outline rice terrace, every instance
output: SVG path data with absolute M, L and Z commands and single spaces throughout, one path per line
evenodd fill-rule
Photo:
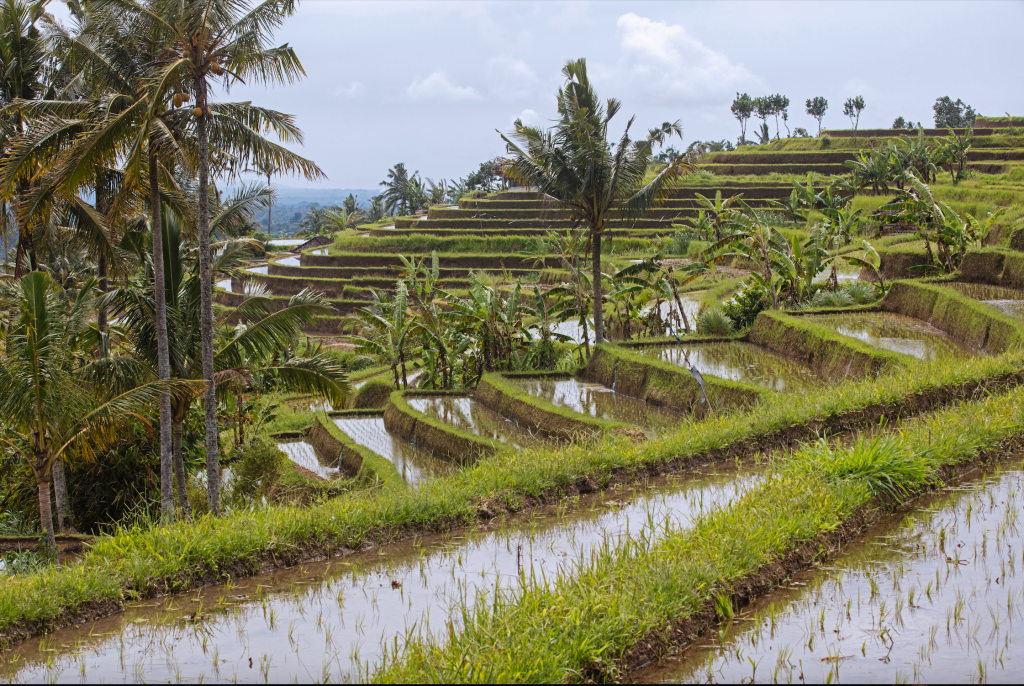
M 998 51 L 968 59 L 971 79 L 946 78 L 929 64 L 897 87 L 877 69 L 826 84 L 787 75 L 784 96 L 749 55 L 706 21 L 736 10 L 791 12 L 793 6 L 683 3 L 625 6 L 319 2 L 224 0 L 0 0 L 0 523 L 0 679 L 12 682 L 872 682 L 1023 681 L 1024 562 L 1024 117 L 1016 93 L 984 91 L 1003 73 Z M 861 40 L 848 6 L 833 2 L 826 40 Z M 392 47 L 402 60 L 356 67 L 324 56 Z M 948 5 L 943 27 L 970 21 L 964 6 Z M 425 169 L 470 169 L 469 174 L 427 177 Z M 577 44 L 590 25 L 603 38 Z

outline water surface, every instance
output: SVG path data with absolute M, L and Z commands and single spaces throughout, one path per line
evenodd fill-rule
M 850 545 L 838 559 L 820 568 L 797 574 L 785 586 L 756 600 L 717 636 L 707 636 L 672 660 L 633 675 L 636 682 L 783 682 L 962 683 L 983 681 L 1014 683 L 1024 681 L 1024 615 L 1024 578 L 1017 576 L 1017 567 L 1023 565 L 1020 527 L 1022 476 L 1019 456 L 1006 471 L 978 477 L 921 502 L 907 517 L 895 516 L 870 531 L 863 541 Z
M 365 417 L 340 417 L 333 420 L 336 425 L 359 445 L 390 461 L 409 485 L 416 488 L 424 481 L 451 473 L 455 467 L 450 463 L 436 459 L 431 454 L 388 432 L 381 416 L 369 416 Z
M 983 284 L 952 282 L 944 285 L 966 296 L 994 307 L 1005 314 L 1016 317 L 1024 317 L 1024 291 L 998 286 Z
M 401 645 L 408 630 L 443 632 L 450 621 L 456 630 L 461 625 L 460 600 L 514 585 L 520 571 L 551 580 L 597 548 L 643 530 L 656 539 L 663 526 L 688 527 L 694 517 L 713 510 L 739 496 L 758 479 L 750 473 L 725 466 L 670 478 L 660 478 L 635 487 L 611 490 L 582 497 L 577 507 L 550 507 L 442 535 L 432 535 L 354 554 L 333 562 L 309 564 L 180 595 L 131 604 L 126 612 L 25 642 L 0 655 L 0 677 L 18 682 L 175 681 L 310 682 L 359 678 L 367 662 L 377 663 L 385 646 Z
M 650 405 L 642 400 L 616 392 L 601 384 L 587 382 L 574 378 L 561 379 L 553 378 L 512 378 L 513 382 L 532 396 L 542 398 L 552 403 L 589 416 L 622 422 L 642 428 L 649 437 L 653 438 L 659 433 L 675 428 L 683 419 L 682 415 L 663 408 Z
M 275 239 L 271 240 L 265 242 L 269 245 L 282 246 L 296 246 L 305 243 L 309 239 Z
M 814 369 L 798 360 L 781 355 L 760 346 L 740 341 L 701 343 L 640 348 L 638 352 L 685 368 L 691 365 L 707 376 L 748 383 L 784 392 L 802 391 L 818 386 L 823 382 Z
M 551 440 L 530 432 L 508 419 L 466 396 L 432 396 L 405 398 L 409 405 L 414 409 L 428 416 L 455 427 L 492 441 L 506 444 L 517 449 L 546 447 L 551 445 Z
M 275 261 L 276 264 L 284 266 L 301 266 L 300 259 L 298 256 L 291 256 L 282 258 Z
M 975 354 L 970 348 L 958 342 L 942 331 L 923 321 L 903 315 L 886 312 L 868 312 L 819 315 L 808 315 L 807 320 L 830 327 L 843 335 L 852 337 L 881 348 L 923 359 L 936 359 L 951 356 Z
M 312 472 L 325 479 L 337 478 L 340 474 L 340 469 L 336 466 L 337 460 L 329 460 L 322 458 L 310 443 L 303 441 L 278 442 L 278 448 L 284 452 L 294 463 Z M 333 461 L 334 466 L 330 466 Z

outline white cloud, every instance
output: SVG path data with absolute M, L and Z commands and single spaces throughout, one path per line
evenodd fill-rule
M 525 97 L 534 93 L 539 80 L 532 68 L 525 61 L 506 55 L 499 55 L 488 60 L 487 69 L 488 80 L 492 91 L 496 96 L 505 99 L 512 99 Z
M 367 90 L 366 85 L 359 81 L 353 81 L 349 86 L 342 88 L 335 89 L 334 95 L 346 98 L 359 98 L 366 94 Z
M 406 94 L 410 99 L 429 100 L 477 100 L 481 98 L 480 94 L 472 87 L 459 86 L 451 82 L 445 72 L 439 70 L 422 80 L 413 82 L 406 89 Z
M 680 102 L 690 104 L 705 104 L 716 103 L 748 84 L 757 84 L 759 80 L 741 64 L 732 62 L 725 54 L 709 48 L 679 24 L 668 24 L 629 13 L 619 17 L 617 23 L 618 36 L 622 53 L 619 65 L 608 73 L 624 86 L 640 91 L 654 102 Z

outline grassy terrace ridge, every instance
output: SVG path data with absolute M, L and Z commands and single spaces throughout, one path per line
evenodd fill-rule
M 500 460 L 485 459 L 412 492 L 370 491 L 343 496 L 307 509 L 279 506 L 233 512 L 222 518 L 200 517 L 194 522 L 135 529 L 124 528 L 101 537 L 76 565 L 48 567 L 29 575 L 4 578 L 0 600 L 0 648 L 68 624 L 118 611 L 125 601 L 174 592 L 355 549 L 368 542 L 382 543 L 402 539 L 414 532 L 446 530 L 503 512 L 516 511 L 573 494 L 578 483 L 608 484 L 681 469 L 810 440 L 823 431 L 833 433 L 875 426 L 881 418 L 908 417 L 963 398 L 979 397 L 1024 383 L 1024 351 L 1015 351 L 1004 356 L 975 358 L 934 365 L 916 364 L 873 379 L 836 385 L 831 392 L 767 397 L 751 410 L 689 423 L 659 439 L 640 444 L 612 435 L 594 444 L 559 447 L 557 460 L 549 450 L 512 452 Z
M 397 390 L 391 393 L 384 409 L 384 423 L 388 431 L 408 441 L 415 439 L 416 445 L 429 451 L 439 458 L 455 462 L 469 463 L 505 450 L 505 446 L 416 411 L 407 401 L 411 397 L 465 396 L 470 394 L 462 391 L 408 390 L 401 391 Z
M 774 140 L 767 144 L 743 146 L 740 150 L 732 151 L 746 154 L 767 152 L 800 151 L 861 150 L 895 142 L 893 135 L 867 135 L 867 130 L 862 130 L 856 138 L 849 136 L 833 136 L 824 130 L 822 138 L 791 138 Z M 1024 135 L 981 135 L 977 132 L 972 141 L 972 150 L 985 149 L 1024 149 Z M 916 132 L 897 132 L 907 134 L 916 139 Z M 938 135 L 947 137 L 948 131 L 944 130 Z M 709 153 L 713 155 L 731 153 Z M 825 135 L 830 136 L 826 140 Z M 710 185 L 708 181 L 703 182 Z
M 828 327 L 805 320 L 801 317 L 777 311 L 766 311 L 759 313 L 746 337 L 748 341 L 778 353 L 800 360 L 831 378 L 836 379 L 873 375 L 894 367 L 911 365 L 915 361 L 911 356 L 885 350 L 848 336 L 843 335 Z
M 555 404 L 545 399 L 532 396 L 514 382 L 513 378 L 568 378 L 572 375 L 566 372 L 540 373 L 523 372 L 514 374 L 489 373 L 482 376 L 475 393 L 476 401 L 531 431 L 563 439 L 587 440 L 602 432 L 636 428 L 625 423 L 586 415 Z
M 358 444 L 332 421 L 332 417 L 341 416 L 367 416 L 383 414 L 378 410 L 357 409 L 357 410 L 317 414 L 306 437 L 310 444 L 322 455 L 340 455 L 340 468 L 346 474 L 357 479 L 365 485 L 401 490 L 407 488 L 406 483 L 397 470 L 394 464 L 370 450 Z
M 768 466 L 766 478 L 724 508 L 701 515 L 688 527 L 660 523 L 613 546 L 607 543 L 594 555 L 572 561 L 570 571 L 550 583 L 525 572 L 512 590 L 479 595 L 472 606 L 463 605 L 464 629 L 441 636 L 409 639 L 401 652 L 392 652 L 374 676 L 378 682 L 523 682 L 610 681 L 677 646 L 695 641 L 698 631 L 708 631 L 735 606 L 783 581 L 790 574 L 837 553 L 841 544 L 865 529 L 887 511 L 904 506 L 907 496 L 919 495 L 981 461 L 994 459 L 1024 444 L 1024 389 L 1018 388 L 977 403 L 960 403 L 905 424 L 896 435 L 860 439 L 849 448 L 833 448 L 819 442 Z

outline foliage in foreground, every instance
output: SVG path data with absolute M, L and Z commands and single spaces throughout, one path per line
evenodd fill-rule
M 405 528 L 435 528 L 440 521 L 452 525 L 476 520 L 480 498 L 493 498 L 516 510 L 522 500 L 570 486 L 584 476 L 603 481 L 612 470 L 638 468 L 672 459 L 678 460 L 819 419 L 877 404 L 897 406 L 904 400 L 940 387 L 974 383 L 1020 370 L 1024 354 L 991 357 L 909 368 L 872 380 L 836 385 L 829 394 L 783 395 L 771 398 L 749 412 L 718 416 L 683 426 L 666 437 L 639 445 L 620 437 L 607 437 L 602 443 L 561 447 L 554 460 L 550 451 L 502 452 L 500 459 L 488 459 L 413 491 L 358 492 L 308 509 L 282 506 L 240 509 L 222 518 L 198 517 L 195 522 L 119 530 L 99 540 L 78 565 L 49 567 L 36 574 L 8 580 L 0 597 L 0 631 L 18 621 L 46 621 L 88 602 L 119 600 L 162 590 L 182 592 L 206 574 L 224 574 L 240 565 L 258 571 L 268 550 L 300 550 L 312 545 L 357 548 L 369 538 L 380 541 Z
M 409 636 L 403 650 L 391 652 L 375 677 L 381 682 L 561 682 L 585 679 L 610 680 L 621 676 L 617 661 L 639 640 L 691 615 L 713 598 L 721 616 L 732 615 L 725 603 L 732 584 L 817 536 L 835 530 L 861 506 L 902 500 L 936 477 L 939 468 L 975 458 L 980 452 L 1024 431 L 1024 388 L 978 402 L 959 404 L 911 422 L 900 434 L 862 438 L 849 448 L 835 448 L 824 440 L 772 465 L 762 481 L 723 509 L 702 514 L 689 526 L 650 521 L 641 533 L 614 545 L 607 543 L 593 555 L 575 560 L 567 573 L 552 582 L 524 572 L 513 589 L 476 596 L 475 605 L 465 601 L 460 609 L 466 628 L 457 634 L 451 627 L 445 636 Z

